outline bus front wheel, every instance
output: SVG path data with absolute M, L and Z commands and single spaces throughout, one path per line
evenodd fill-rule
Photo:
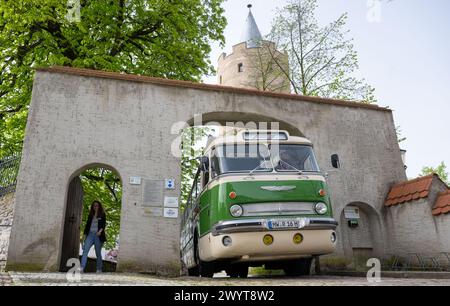
M 246 265 L 237 265 L 235 266 L 233 265 L 227 269 L 226 270 L 227 274 L 232 278 L 247 278 L 248 276 L 248 266 Z
M 305 259 L 293 260 L 288 262 L 287 261 L 283 270 L 287 276 L 303 276 L 310 275 L 311 265 L 312 260 L 311 258 L 307 258 Z
M 199 273 L 201 277 L 212 278 L 214 275 L 215 270 L 214 269 L 214 263 L 212 262 L 206 262 L 200 261 L 198 268 L 199 268 Z
M 187 269 L 187 272 L 188 276 L 194 276 L 198 277 L 199 275 L 199 271 L 198 266 L 195 267 Z
M 197 241 L 198 241 L 196 238 L 195 249 L 195 258 L 197 265 L 194 269 L 196 269 L 197 276 L 203 277 L 212 278 L 215 272 L 214 262 L 205 262 L 200 259 L 199 252 L 199 247 Z

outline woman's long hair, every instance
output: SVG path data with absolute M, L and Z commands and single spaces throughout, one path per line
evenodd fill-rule
M 95 211 L 94 206 L 97 202 L 98 206 L 97 218 L 102 217 L 105 213 L 104 209 L 100 201 L 96 200 L 94 201 L 93 201 L 90 207 L 89 217 L 91 218 L 95 215 Z

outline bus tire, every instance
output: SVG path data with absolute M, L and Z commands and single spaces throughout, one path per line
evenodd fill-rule
M 287 276 L 305 276 L 310 275 L 311 265 L 312 259 L 310 258 L 306 258 L 304 259 L 294 260 L 286 262 L 286 264 L 283 270 Z
M 197 265 L 196 267 L 190 268 L 187 270 L 187 275 L 189 276 L 193 276 L 198 277 L 199 275 L 199 270 Z
M 239 278 L 247 278 L 248 276 L 248 270 L 249 270 L 247 266 L 244 266 L 240 268 L 238 274 Z
M 199 273 L 201 277 L 210 278 L 211 278 L 214 276 L 215 270 L 214 266 L 214 262 L 206 262 L 200 261 L 199 268 Z
M 246 265 L 240 265 L 236 266 L 233 266 L 229 267 L 226 271 L 228 275 L 232 278 L 247 278 L 248 276 L 248 266 Z
M 193 272 L 198 274 L 196 275 L 202 277 L 212 278 L 215 272 L 214 262 L 205 262 L 200 259 L 199 251 L 199 247 L 198 238 L 196 234 L 194 239 L 195 247 L 195 260 L 197 264 L 198 265 L 194 268 L 199 272 Z

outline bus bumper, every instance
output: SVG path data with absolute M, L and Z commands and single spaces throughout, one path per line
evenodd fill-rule
M 267 231 L 271 229 L 268 223 L 269 219 L 240 219 L 238 220 L 222 221 L 213 226 L 212 230 L 212 234 L 215 236 L 221 234 L 225 234 L 237 232 L 244 232 Z M 298 223 L 298 228 L 293 228 L 289 230 L 299 229 L 298 230 L 312 229 L 316 230 L 323 229 L 336 229 L 338 222 L 332 218 L 308 218 L 301 217 L 297 218 L 289 218 L 290 221 L 294 220 Z M 282 220 L 283 218 L 277 220 Z
M 334 229 L 316 229 L 312 230 L 304 229 L 298 230 L 272 231 L 242 232 L 238 232 L 214 235 L 210 233 L 200 238 L 200 258 L 204 261 L 211 261 L 223 259 L 230 259 L 237 262 L 242 261 L 265 261 L 291 259 L 328 254 L 334 252 L 336 245 L 336 234 Z M 265 235 L 271 235 L 273 238 L 272 244 L 266 245 L 263 240 Z M 294 243 L 294 235 L 298 233 L 302 235 L 303 239 L 300 243 Z M 231 240 L 231 244 L 227 246 L 222 242 L 227 235 Z

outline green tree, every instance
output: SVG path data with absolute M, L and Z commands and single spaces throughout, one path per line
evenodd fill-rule
M 213 68 L 208 58 L 212 41 L 224 42 L 223 31 L 226 23 L 221 5 L 223 0 L 74 0 L 1 0 L 0 5 L 0 158 L 21 151 L 31 93 L 33 76 L 33 67 L 60 65 L 114 71 L 184 80 L 199 81 L 202 75 L 213 72 Z M 68 14 L 73 9 L 79 9 L 79 21 L 76 14 Z M 68 9 L 68 4 L 76 6 Z
M 432 174 L 437 174 L 441 179 L 443 181 L 448 185 L 450 186 L 449 174 L 447 171 L 447 167 L 443 160 L 436 168 L 430 167 L 423 167 L 421 172 L 420 176 L 424 176 Z
M 273 43 L 264 40 L 259 43 L 260 48 L 253 48 L 248 50 L 250 53 L 251 61 L 249 61 L 247 69 L 248 69 L 250 76 L 245 85 L 264 91 L 278 92 L 290 89 L 290 84 L 284 73 L 289 65 L 287 58 L 284 53 L 277 52 L 276 47 Z M 279 69 L 279 65 L 283 65 L 283 69 Z
M 189 127 L 182 130 L 182 145 L 181 178 L 181 198 L 180 205 L 183 210 L 185 207 L 190 193 L 195 175 L 199 166 L 199 159 L 202 155 L 204 148 L 205 141 L 211 129 L 207 127 Z
M 105 244 L 105 249 L 111 249 L 115 247 L 118 240 L 120 227 L 120 221 L 122 202 L 122 184 L 118 175 L 113 171 L 102 168 L 95 168 L 84 171 L 80 176 L 83 188 L 84 195 L 83 200 L 83 215 L 81 229 L 81 236 L 87 220 L 91 204 L 94 200 L 99 200 L 102 204 L 107 214 L 107 224 L 106 231 L 107 241 Z
M 223 0 L 71 0 L 2 0 L 0 7 L 0 158 L 11 155 L 21 150 L 31 93 L 34 72 L 33 67 L 42 67 L 60 65 L 114 71 L 184 80 L 199 81 L 202 75 L 213 72 L 213 68 L 208 58 L 212 41 L 224 42 L 223 31 L 226 23 L 221 5 Z M 119 177 L 115 173 L 105 169 L 94 169 L 85 171 L 81 175 L 84 192 L 83 222 L 86 223 L 89 206 L 93 200 L 100 200 L 104 205 L 108 213 L 108 221 L 107 234 L 109 238 L 106 248 L 113 248 L 119 233 L 122 188 Z
M 348 14 L 342 14 L 338 19 L 323 27 L 319 26 L 315 16 L 317 5 L 317 0 L 290 0 L 285 6 L 277 11 L 270 34 L 268 39 L 276 43 L 279 49 L 288 52 L 290 68 L 288 72 L 281 63 L 279 66 L 290 81 L 293 91 L 297 94 L 361 101 L 369 103 L 375 101 L 374 90 L 371 86 L 367 85 L 364 80 L 360 80 L 352 76 L 358 67 L 357 53 L 354 49 L 353 40 L 348 38 L 349 31 L 345 29 Z

